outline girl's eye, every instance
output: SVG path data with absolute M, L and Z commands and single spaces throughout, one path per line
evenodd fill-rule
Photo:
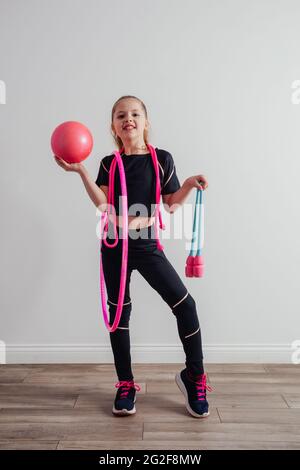
M 122 118 L 123 118 L 123 115 L 120 115 L 117 117 Z M 133 114 L 138 116 L 140 114 L 135 113 Z

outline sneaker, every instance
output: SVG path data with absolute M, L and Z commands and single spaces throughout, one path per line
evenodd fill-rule
M 136 399 L 136 390 L 140 392 L 140 386 L 134 382 L 134 379 L 129 381 L 121 381 L 115 384 L 115 387 L 118 388 L 112 411 L 114 414 L 121 415 L 130 415 L 136 413 L 135 403 Z
M 185 404 L 187 409 L 192 416 L 198 418 L 203 418 L 209 416 L 209 410 L 208 412 L 209 405 L 206 399 L 206 390 L 212 391 L 212 388 L 206 384 L 206 374 L 192 376 L 190 372 L 186 368 L 180 372 L 176 374 L 175 379 L 176 383 L 181 391 L 185 397 Z

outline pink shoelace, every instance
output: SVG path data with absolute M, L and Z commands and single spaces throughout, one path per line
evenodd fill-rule
M 212 391 L 212 387 L 209 386 L 206 382 L 206 375 L 204 374 L 197 376 L 193 376 L 191 373 L 187 372 L 188 378 L 193 382 L 196 384 L 197 394 L 197 400 L 201 401 L 205 400 L 205 394 L 206 390 L 210 392 Z
M 139 385 L 132 380 L 130 381 L 120 381 L 117 383 L 115 385 L 116 388 L 122 387 L 125 389 L 121 391 L 120 397 L 123 398 L 127 398 L 127 396 L 131 387 L 133 387 L 138 391 L 142 390 L 141 389 Z

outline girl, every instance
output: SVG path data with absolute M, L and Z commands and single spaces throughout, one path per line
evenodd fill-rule
M 115 386 L 117 391 L 112 410 L 115 415 L 130 415 L 135 413 L 136 391 L 140 390 L 139 384 L 135 383 L 131 367 L 129 321 L 132 308 L 129 287 L 132 270 L 137 269 L 168 305 L 176 318 L 179 336 L 186 356 L 185 369 L 176 374 L 175 381 L 185 397 L 185 405 L 190 414 L 196 418 L 209 416 L 206 390 L 211 390 L 207 384 L 203 366 L 203 357 L 201 335 L 195 300 L 190 294 L 176 271 L 162 250 L 158 250 L 154 230 L 155 187 L 155 172 L 148 146 L 149 121 L 145 104 L 136 96 L 126 95 L 118 99 L 112 108 L 111 128 L 118 150 L 125 149 L 121 155 L 125 171 L 128 199 L 128 256 L 127 277 L 121 319 L 118 327 L 110 336 L 116 371 L 119 381 Z M 172 156 L 167 150 L 155 148 L 159 166 L 161 192 L 164 206 L 168 212 L 173 213 L 177 205 L 182 204 L 193 188 L 207 189 L 208 184 L 206 178 L 202 175 L 191 176 L 180 186 Z M 122 242 L 122 216 L 119 211 L 119 197 L 121 193 L 119 171 L 117 165 L 115 179 L 115 215 L 116 227 L 119 239 L 115 248 L 109 248 L 102 241 L 101 254 L 109 306 L 110 324 L 114 321 L 117 308 L 121 270 Z M 78 172 L 91 199 L 100 210 L 106 210 L 110 166 L 115 155 L 111 154 L 101 160 L 97 180 L 93 181 L 82 163 L 69 164 L 55 156 L 57 163 L 67 171 Z M 137 214 L 136 207 L 138 203 L 143 210 L 143 215 Z M 112 244 L 114 237 L 110 240 L 110 229 L 107 236 L 107 243 Z

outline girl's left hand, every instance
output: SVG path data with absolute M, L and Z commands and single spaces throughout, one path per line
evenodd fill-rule
M 185 184 L 191 188 L 195 187 L 198 189 L 204 190 L 208 187 L 208 183 L 204 175 L 196 175 L 190 177 L 185 180 Z

